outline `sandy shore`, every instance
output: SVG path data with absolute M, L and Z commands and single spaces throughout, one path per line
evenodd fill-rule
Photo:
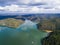
M 50 32 L 54 32 L 51 30 L 45 30 L 43 31 Z

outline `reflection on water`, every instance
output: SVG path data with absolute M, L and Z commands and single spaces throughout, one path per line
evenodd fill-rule
M 25 23 L 24 23 L 15 29 L 7 27 L 1 27 L 0 25 L 0 45 L 41 45 L 41 39 L 42 39 L 47 36 L 48 33 L 43 31 L 39 31 L 37 28 L 36 23 L 31 22 L 30 20 L 26 20 Z

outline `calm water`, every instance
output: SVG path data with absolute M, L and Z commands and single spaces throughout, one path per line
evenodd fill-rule
M 41 39 L 42 39 L 48 35 L 48 33 L 43 31 L 39 31 L 37 28 L 36 23 L 31 22 L 30 20 L 26 20 L 25 22 L 15 29 L 7 27 L 1 27 L 0 25 L 0 45 L 41 45 Z

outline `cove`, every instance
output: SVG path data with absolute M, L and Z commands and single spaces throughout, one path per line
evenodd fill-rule
M 43 45 L 41 43 L 41 39 L 46 38 L 44 37 L 48 36 L 49 33 L 45 32 L 41 30 L 39 31 L 37 28 L 37 27 L 36 23 L 33 22 L 29 20 L 25 20 L 25 22 L 15 29 L 7 27 L 1 27 L 0 25 L 0 45 Z

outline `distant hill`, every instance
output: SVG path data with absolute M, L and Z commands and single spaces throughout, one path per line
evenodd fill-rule
M 10 15 L 7 14 L 3 15 L 5 14 L 0 14 L 0 19 L 12 18 L 25 20 L 26 19 L 32 20 L 36 20 L 37 18 L 42 19 L 46 18 L 49 19 L 56 18 L 60 18 L 60 14 L 10 14 L 12 15 L 8 14 Z

